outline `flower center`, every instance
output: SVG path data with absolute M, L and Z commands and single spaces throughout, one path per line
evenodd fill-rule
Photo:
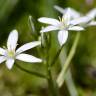
M 9 58 L 14 58 L 15 56 L 15 51 L 11 50 L 6 52 L 8 53 L 7 54 Z
M 63 16 L 61 19 L 59 16 L 60 26 L 61 31 L 63 29 L 67 29 L 68 27 L 67 22 L 68 21 L 64 20 Z

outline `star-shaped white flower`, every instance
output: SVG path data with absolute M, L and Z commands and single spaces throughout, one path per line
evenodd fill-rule
M 73 24 L 77 25 L 84 26 L 82 27 L 92 26 L 96 25 L 96 21 L 94 20 L 96 16 L 96 8 L 95 8 L 91 10 L 86 14 L 81 16 L 81 17 L 76 18 L 70 22 L 72 23 L 71 24 L 75 25 Z
M 77 11 L 70 7 L 64 8 L 61 7 L 57 5 L 55 5 L 54 8 L 59 12 L 62 14 L 65 14 L 68 9 L 70 15 L 70 19 L 73 19 L 81 17 L 83 15 L 81 13 Z
M 96 8 L 94 8 L 91 10 L 86 14 L 85 15 L 77 11 L 70 7 L 66 8 L 63 8 L 59 6 L 55 5 L 54 8 L 58 11 L 63 14 L 65 14 L 66 10 L 68 10 L 70 14 L 70 17 L 72 21 L 70 23 L 74 25 L 78 25 L 77 24 L 84 27 L 91 26 L 92 26 L 96 25 L 96 21 L 94 19 L 96 16 Z
M 58 18 L 61 20 L 57 20 L 52 18 L 42 17 L 38 19 L 38 21 L 44 23 L 49 24 L 49 26 L 42 29 L 41 32 L 46 32 L 55 30 L 59 30 L 58 35 L 58 40 L 61 46 L 65 43 L 68 37 L 68 30 L 74 30 L 79 31 L 84 30 L 84 28 L 80 26 L 75 26 L 71 24 L 70 23 L 70 14 L 68 10 L 67 10 L 65 14 L 64 14 L 62 18 Z
M 8 69 L 11 69 L 15 61 L 15 59 L 16 59 L 27 62 L 33 63 L 38 62 L 42 62 L 42 60 L 33 56 L 28 54 L 22 53 L 23 52 L 37 46 L 41 44 L 41 42 L 40 41 L 36 41 L 28 43 L 25 44 L 16 50 L 17 43 L 18 39 L 18 34 L 17 30 L 13 30 L 9 35 L 7 43 L 7 49 L 0 48 L 0 63 L 4 62 L 5 61 L 6 61 L 6 65 Z

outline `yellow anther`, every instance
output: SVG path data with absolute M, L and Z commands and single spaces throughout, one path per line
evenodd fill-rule
M 61 22 L 64 22 L 64 19 L 63 16 Z

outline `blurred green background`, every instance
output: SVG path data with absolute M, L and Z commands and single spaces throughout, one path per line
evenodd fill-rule
M 2 47 L 6 45 L 6 42 L 9 34 L 13 29 L 17 29 L 19 33 L 19 39 L 18 44 L 21 45 L 28 42 L 38 40 L 38 36 L 40 36 L 39 32 L 42 26 L 43 25 L 38 22 L 37 23 L 37 18 L 47 16 L 45 17 L 59 18 L 57 17 L 62 15 L 56 11 L 53 7 L 54 5 L 58 5 L 62 7 L 63 8 L 67 7 L 71 7 L 82 13 L 86 13 L 90 10 L 96 6 L 96 0 L 0 0 L 0 46 Z M 94 26 L 95 27 L 90 27 L 86 28 L 86 30 L 81 33 L 81 37 L 77 48 L 76 53 L 71 63 L 72 63 L 70 67 L 74 83 L 77 91 L 79 95 L 77 96 L 96 96 L 96 27 Z M 47 83 L 45 79 L 39 78 L 33 75 L 31 75 L 22 71 L 15 66 L 11 69 L 13 70 L 8 70 L 5 65 L 5 63 L 1 64 L 0 65 L 0 96 L 48 96 L 48 87 Z M 57 36 L 57 32 L 51 32 L 51 38 L 50 53 L 50 57 L 49 59 L 51 60 L 57 51 L 60 46 L 58 44 Z M 39 64 L 30 64 L 17 61 L 18 64 L 29 70 L 34 70 L 43 73 L 45 73 L 45 65 Z M 70 31 L 69 36 L 67 43 L 65 45 L 67 52 L 71 48 L 73 41 L 76 32 L 71 32 Z M 60 87 L 61 96 L 69 96 L 69 92 L 65 83 L 64 84 L 61 89 Z M 43 55 L 42 52 L 39 55 L 36 48 L 33 49 L 26 52 L 42 58 Z M 53 74 L 57 76 L 60 70 L 59 59 L 57 63 L 54 67 L 53 70 Z M 34 24 L 36 30 L 33 32 L 28 20 L 29 16 L 32 16 L 32 20 Z M 39 48 L 38 46 L 38 50 L 43 51 Z

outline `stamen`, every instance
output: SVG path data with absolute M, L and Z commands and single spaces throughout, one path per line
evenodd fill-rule
M 62 19 L 59 15 L 58 17 L 60 22 L 62 22 Z
M 62 21 L 60 22 L 64 22 L 64 18 L 62 16 Z

